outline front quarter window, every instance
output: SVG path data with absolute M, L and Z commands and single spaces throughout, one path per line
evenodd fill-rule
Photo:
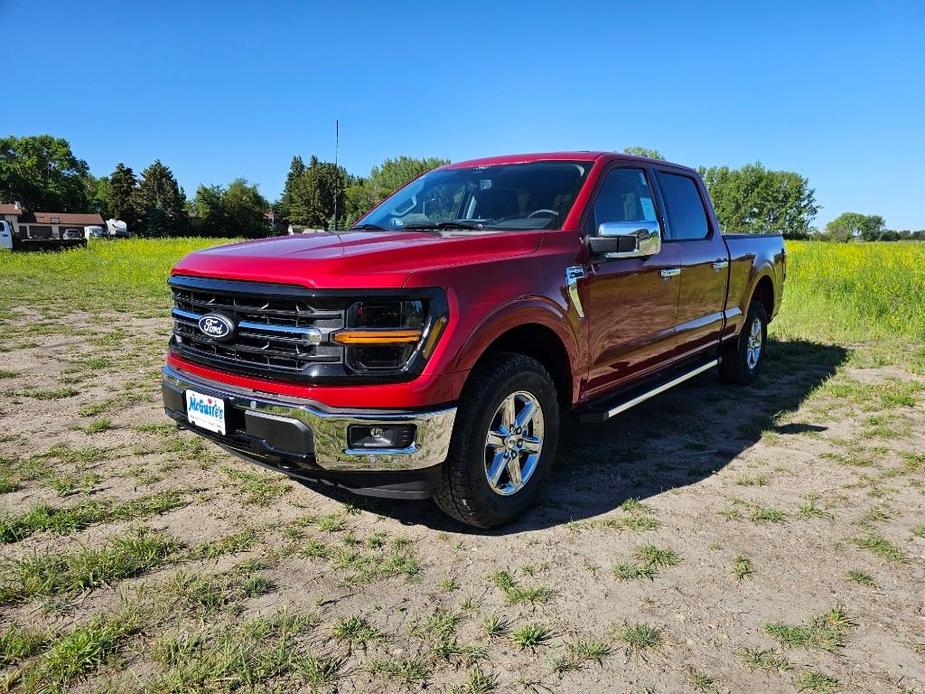
M 390 229 L 463 228 L 502 230 L 561 228 L 591 168 L 592 162 L 557 160 L 475 167 L 438 169 L 424 175 L 391 196 L 356 223 L 358 227 Z

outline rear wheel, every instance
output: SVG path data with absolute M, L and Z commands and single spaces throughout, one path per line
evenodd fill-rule
M 750 306 L 742 329 L 737 339 L 724 347 L 720 369 L 721 377 L 728 382 L 747 385 L 753 382 L 765 357 L 767 348 L 767 332 L 768 316 L 762 303 L 754 299 Z
M 550 375 L 538 361 L 520 354 L 500 353 L 493 356 L 474 373 L 461 398 L 448 457 L 443 467 L 442 483 L 435 496 L 436 503 L 445 512 L 461 522 L 481 528 L 495 527 L 513 521 L 530 506 L 551 466 L 558 442 L 559 410 L 557 393 Z

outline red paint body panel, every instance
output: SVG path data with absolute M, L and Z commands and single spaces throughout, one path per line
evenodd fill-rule
M 640 167 L 659 167 L 697 176 L 690 168 L 605 152 L 565 152 L 488 158 L 448 165 L 455 169 L 547 160 L 591 161 L 595 162 L 561 230 L 408 232 L 377 231 L 317 232 L 236 244 L 195 252 L 179 262 L 172 273 L 181 275 L 296 285 L 313 289 L 383 289 L 439 287 L 446 291 L 450 322 L 420 376 L 409 382 L 366 385 L 317 385 L 231 374 L 168 355 L 170 365 L 209 380 L 267 393 L 307 399 L 336 408 L 419 408 L 456 402 L 475 363 L 495 341 L 511 329 L 526 325 L 542 326 L 559 340 L 568 358 L 572 387 L 566 398 L 574 405 L 600 397 L 696 352 L 715 350 L 721 339 L 737 335 L 743 315 L 760 280 L 767 276 L 773 285 L 774 313 L 779 305 L 784 276 L 784 252 L 780 237 L 726 237 L 721 234 L 712 209 L 708 209 L 714 233 L 702 242 L 665 242 L 656 257 L 613 260 L 589 257 L 581 227 L 603 171 L 614 162 Z M 565 268 L 579 265 L 586 273 L 577 286 L 586 317 L 580 318 L 568 295 Z M 682 266 L 680 281 L 666 281 L 659 276 L 660 269 Z M 713 261 L 728 260 L 728 269 L 714 270 Z

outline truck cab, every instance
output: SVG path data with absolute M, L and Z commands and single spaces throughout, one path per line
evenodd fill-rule
M 13 249 L 13 232 L 12 225 L 7 220 L 0 220 L 0 249 Z
M 451 516 L 470 525 L 489 528 L 512 521 L 529 507 L 554 461 L 562 416 L 574 416 L 585 422 L 601 422 L 700 373 L 716 367 L 727 381 L 752 384 L 766 355 L 767 325 L 779 308 L 785 272 L 785 252 L 780 235 L 732 236 L 722 234 L 697 171 L 665 162 L 606 152 L 564 152 L 497 157 L 447 165 L 410 182 L 341 233 L 320 231 L 199 251 L 181 260 L 171 275 L 174 328 L 163 377 L 165 412 L 177 422 L 246 459 L 311 483 L 334 484 L 365 494 L 407 499 L 432 498 Z

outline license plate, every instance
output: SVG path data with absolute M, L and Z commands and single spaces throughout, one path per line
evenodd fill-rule
M 186 410 L 189 423 L 207 430 L 224 435 L 226 434 L 225 414 L 225 404 L 222 399 L 196 392 L 191 390 L 186 390 Z

